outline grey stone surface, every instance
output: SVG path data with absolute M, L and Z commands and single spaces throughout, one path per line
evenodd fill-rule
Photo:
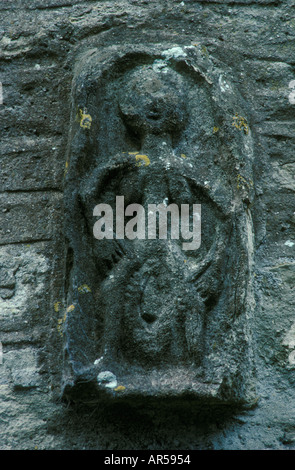
M 40 0 L 0 2 L 0 77 L 4 100 L 0 107 L 1 120 L 0 229 L 0 337 L 3 353 L 0 369 L 0 449 L 211 449 L 218 450 L 295 449 L 295 416 L 294 369 L 295 365 L 294 300 L 294 173 L 295 105 L 290 101 L 291 83 L 295 78 L 294 63 L 294 1 L 168 1 L 124 0 L 116 1 Z M 71 178 L 70 166 L 66 164 L 71 123 L 71 94 L 73 78 L 88 71 L 76 68 L 89 50 L 107 51 L 111 48 L 121 50 L 131 45 L 147 50 L 150 57 L 164 47 L 193 48 L 199 59 L 192 64 L 206 68 L 209 63 L 225 74 L 243 99 L 241 110 L 247 110 L 247 121 L 253 137 L 253 196 L 244 199 L 253 218 L 253 288 L 255 303 L 251 317 L 251 341 L 243 344 L 255 360 L 255 402 L 249 407 L 224 413 L 204 404 L 199 408 L 189 401 L 180 406 L 163 398 L 156 404 L 143 399 L 140 406 L 120 401 L 101 407 L 88 401 L 89 393 L 81 390 L 82 402 L 70 406 L 60 400 L 62 378 L 66 372 L 63 357 L 63 350 L 66 339 L 66 309 L 71 306 L 64 297 L 65 260 L 63 195 L 66 177 Z M 228 186 L 236 195 L 249 189 L 241 177 L 225 168 L 225 173 L 229 178 Z M 167 370 L 161 378 L 166 383 L 172 383 L 176 374 Z M 240 120 L 238 126 L 231 129 L 241 138 L 243 128 Z M 206 118 L 201 124 L 202 133 L 212 127 Z M 94 351 L 93 360 L 100 367 L 98 351 Z M 124 395 L 126 384 L 118 382 L 122 386 L 116 393 Z M 118 142 L 110 141 L 120 152 L 124 151 Z M 88 290 L 84 285 L 83 300 L 87 302 Z M 228 348 L 233 343 L 229 335 Z M 111 108 L 104 115 L 110 117 Z M 110 155 L 110 147 L 103 149 Z
M 252 352 L 253 279 L 253 232 L 250 206 L 254 201 L 253 165 L 255 144 L 242 98 L 221 63 L 217 65 L 196 46 L 175 46 L 164 43 L 160 45 L 115 45 L 101 49 L 92 48 L 76 59 L 72 90 L 72 109 L 64 203 L 65 207 L 68 268 L 66 274 L 66 299 L 69 311 L 65 322 L 65 362 L 64 395 L 79 400 L 82 386 L 94 385 L 98 371 L 111 368 L 125 388 L 122 396 L 181 397 L 188 393 L 204 404 L 220 401 L 221 405 L 255 401 Z M 93 209 L 98 202 L 109 204 L 119 220 L 117 197 L 124 198 L 124 205 L 139 203 L 147 216 L 152 212 L 151 205 L 165 203 L 162 209 L 200 203 L 202 210 L 201 245 L 170 237 L 151 240 L 146 226 L 139 239 L 119 235 L 120 227 L 110 226 L 112 240 L 96 240 L 94 236 Z M 89 285 L 89 293 L 80 295 L 80 286 Z M 103 358 L 98 366 L 93 366 L 95 357 Z

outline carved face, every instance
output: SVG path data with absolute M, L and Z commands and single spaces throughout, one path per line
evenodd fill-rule
M 165 72 L 155 72 L 150 65 L 145 67 L 139 67 L 130 73 L 126 80 L 127 84 L 123 88 L 120 94 L 119 101 L 119 108 L 122 116 L 127 125 L 141 135 L 146 133 L 157 134 L 163 134 L 171 132 L 184 126 L 187 115 L 185 100 L 185 92 L 186 88 L 181 76 L 172 70 L 165 70 Z

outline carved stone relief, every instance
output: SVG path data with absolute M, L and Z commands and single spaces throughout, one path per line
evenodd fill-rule
M 104 50 L 91 49 L 76 61 L 72 86 L 72 106 L 65 179 L 66 245 L 65 295 L 66 303 L 63 329 L 64 351 L 63 396 L 77 400 L 95 401 L 101 398 L 166 397 L 193 397 L 202 403 L 242 403 L 250 401 L 253 394 L 253 346 L 251 328 L 254 307 L 252 291 L 253 239 L 251 212 L 254 190 L 252 171 L 254 152 L 251 130 L 245 104 L 224 68 L 194 46 L 178 47 L 113 46 Z M 143 232 L 133 223 L 133 237 L 123 236 L 134 213 L 132 203 L 143 207 L 143 217 L 147 217 L 150 205 L 159 205 L 163 208 L 200 205 L 201 239 L 187 250 L 183 236 L 173 237 L 169 223 L 167 237 L 148 237 L 146 223 Z M 105 238 L 96 239 L 94 228 L 100 214 L 93 210 L 99 204 L 105 204 L 112 208 L 112 226 Z M 123 219 L 119 218 L 118 211 L 129 207 Z M 189 225 L 193 227 L 193 214 Z

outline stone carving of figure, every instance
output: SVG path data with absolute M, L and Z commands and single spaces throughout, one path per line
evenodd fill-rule
M 242 402 L 246 400 L 252 377 L 251 335 L 252 301 L 251 287 L 252 241 L 251 215 L 248 208 L 252 197 L 252 172 L 253 146 L 246 117 L 241 115 L 241 105 L 231 85 L 211 63 L 204 63 L 192 48 L 173 48 L 163 51 L 111 49 L 105 56 L 93 50 L 78 64 L 73 81 L 73 111 L 68 150 L 69 161 L 65 187 L 67 258 L 65 291 L 67 306 L 64 334 L 65 343 L 64 394 L 86 399 L 104 396 L 184 396 L 188 393 L 205 402 Z M 185 236 L 184 221 L 177 234 L 173 232 L 172 213 L 176 216 L 185 204 L 191 211 L 187 213 L 190 242 Z M 167 235 L 149 235 L 149 220 L 157 221 L 156 214 Z M 93 215 L 107 215 L 98 208 L 111 208 L 110 227 Z M 199 238 L 194 230 L 197 218 L 201 221 Z M 164 218 L 160 219 L 159 211 L 153 212 L 156 206 L 162 208 Z M 96 238 L 94 227 L 97 219 L 99 228 Z M 198 213 L 192 211 L 194 203 Z

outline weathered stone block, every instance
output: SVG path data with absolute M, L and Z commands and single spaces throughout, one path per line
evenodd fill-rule
M 2 191 L 32 191 L 39 190 L 43 191 L 55 189 L 60 189 L 64 173 L 64 164 L 59 161 L 58 156 L 58 151 L 60 143 L 57 139 L 34 139 L 25 137 L 21 139 L 13 140 L 3 143 L 1 150 L 1 168 L 0 183 Z
M 37 387 L 40 383 L 40 379 L 38 363 L 38 356 L 37 351 L 30 348 L 23 348 L 23 349 L 11 351 L 5 353 L 4 362 L 4 366 L 9 370 L 12 380 L 14 388 L 19 389 L 24 389 L 33 388 Z
M 165 44 L 161 46 L 114 46 L 103 50 L 91 49 L 75 65 L 72 93 L 72 110 L 65 194 L 67 255 L 65 312 L 63 330 L 65 360 L 63 390 L 64 398 L 87 401 L 118 397 L 184 398 L 188 395 L 203 404 L 241 404 L 253 400 L 253 360 L 251 330 L 253 311 L 252 276 L 253 256 L 253 230 L 250 209 L 254 188 L 252 172 L 254 154 L 251 130 L 242 99 L 224 70 L 214 64 L 198 47 Z M 183 250 L 180 240 L 140 237 L 135 233 L 130 241 L 123 236 L 115 237 L 119 227 L 111 228 L 109 239 L 94 240 L 94 206 L 100 203 L 107 203 L 115 210 L 117 196 L 124 196 L 126 204 L 139 203 L 147 212 L 150 204 L 202 204 L 202 240 L 199 249 Z M 106 375 L 115 379 L 104 382 L 96 379 Z
M 0 194 L 1 217 L 0 234 L 1 245 L 19 242 L 26 243 L 33 241 L 50 240 L 60 219 L 61 199 L 60 193 L 43 192 L 37 193 L 15 192 L 10 194 L 4 193 Z

